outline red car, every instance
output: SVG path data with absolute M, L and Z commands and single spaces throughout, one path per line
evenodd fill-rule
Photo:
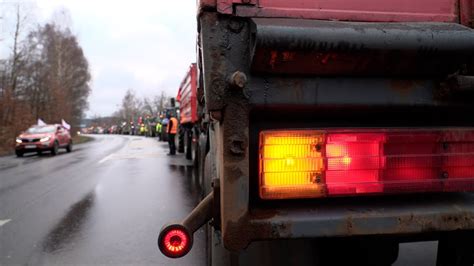
M 24 153 L 32 152 L 36 152 L 40 154 L 44 151 L 51 151 L 51 155 L 56 155 L 59 148 L 65 148 L 67 152 L 71 152 L 73 143 L 69 130 L 58 124 L 53 125 L 35 126 L 31 127 L 21 134 L 16 138 L 16 145 L 15 152 L 18 157 L 22 157 Z

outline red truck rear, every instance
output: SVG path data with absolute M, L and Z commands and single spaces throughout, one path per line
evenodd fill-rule
M 196 64 L 192 63 L 185 77 L 181 83 L 178 92 L 176 100 L 181 104 L 179 108 L 180 112 L 180 124 L 184 125 L 187 124 L 192 124 L 198 122 L 197 107 L 197 94 L 196 71 Z
M 183 256 L 189 251 L 193 232 L 207 223 L 210 265 L 390 265 L 397 259 L 399 242 L 438 240 L 438 265 L 472 265 L 474 250 L 474 37 L 474 4 L 472 0 L 384 0 L 333 1 L 317 0 L 204 0 L 199 2 L 198 25 L 197 84 L 202 84 L 204 96 L 198 103 L 201 129 L 199 147 L 201 176 L 208 195 L 181 223 L 164 227 L 159 238 L 160 249 L 170 257 Z
M 187 159 L 194 160 L 198 160 L 196 155 L 198 151 L 197 142 L 200 132 L 200 117 L 198 114 L 198 97 L 197 74 L 196 64 L 192 63 L 185 77 L 180 85 L 176 99 L 180 104 L 179 108 L 180 112 L 180 125 L 179 129 L 180 143 L 178 150 L 184 151 Z

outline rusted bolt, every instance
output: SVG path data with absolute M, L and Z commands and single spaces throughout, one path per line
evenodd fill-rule
M 222 118 L 222 112 L 220 111 L 212 111 L 211 110 L 210 115 L 211 120 L 219 122 L 221 122 Z
M 247 77 L 244 72 L 237 71 L 233 73 L 231 77 L 231 85 L 238 88 L 242 89 L 246 86 L 247 82 Z
M 244 142 L 241 140 L 232 140 L 230 150 L 232 154 L 237 155 L 241 155 L 245 153 L 245 149 Z
M 240 33 L 242 31 L 244 24 L 241 20 L 236 19 L 231 19 L 228 25 L 228 28 L 234 33 Z

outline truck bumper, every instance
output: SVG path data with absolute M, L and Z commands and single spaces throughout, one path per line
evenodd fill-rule
M 295 208 L 290 206 L 278 206 L 278 208 L 262 208 L 254 209 L 239 223 L 227 226 L 228 232 L 225 233 L 224 242 L 227 248 L 234 250 L 240 250 L 246 247 L 250 242 L 258 240 L 286 238 L 314 238 L 337 237 L 366 236 L 400 236 L 411 237 L 416 235 L 418 240 L 421 236 L 431 239 L 436 238 L 442 232 L 461 230 L 474 230 L 474 193 L 458 193 L 449 195 L 435 194 L 429 194 L 424 196 L 356 199 L 341 199 L 337 202 L 325 201 Z

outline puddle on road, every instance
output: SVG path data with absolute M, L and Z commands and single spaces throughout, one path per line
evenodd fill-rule
M 200 201 L 202 194 L 202 189 L 201 185 L 197 171 L 193 166 L 185 165 L 172 165 L 168 165 L 172 172 L 177 172 L 178 174 L 177 178 L 180 178 L 181 184 L 185 189 L 188 193 L 195 206 Z
M 94 203 L 95 198 L 95 194 L 91 192 L 92 193 L 87 194 L 83 199 L 73 205 L 68 212 L 53 229 L 49 232 L 44 241 L 42 245 L 43 251 L 49 253 L 54 253 L 61 250 L 69 243 L 71 243 L 81 230 L 88 217 L 89 212 Z

